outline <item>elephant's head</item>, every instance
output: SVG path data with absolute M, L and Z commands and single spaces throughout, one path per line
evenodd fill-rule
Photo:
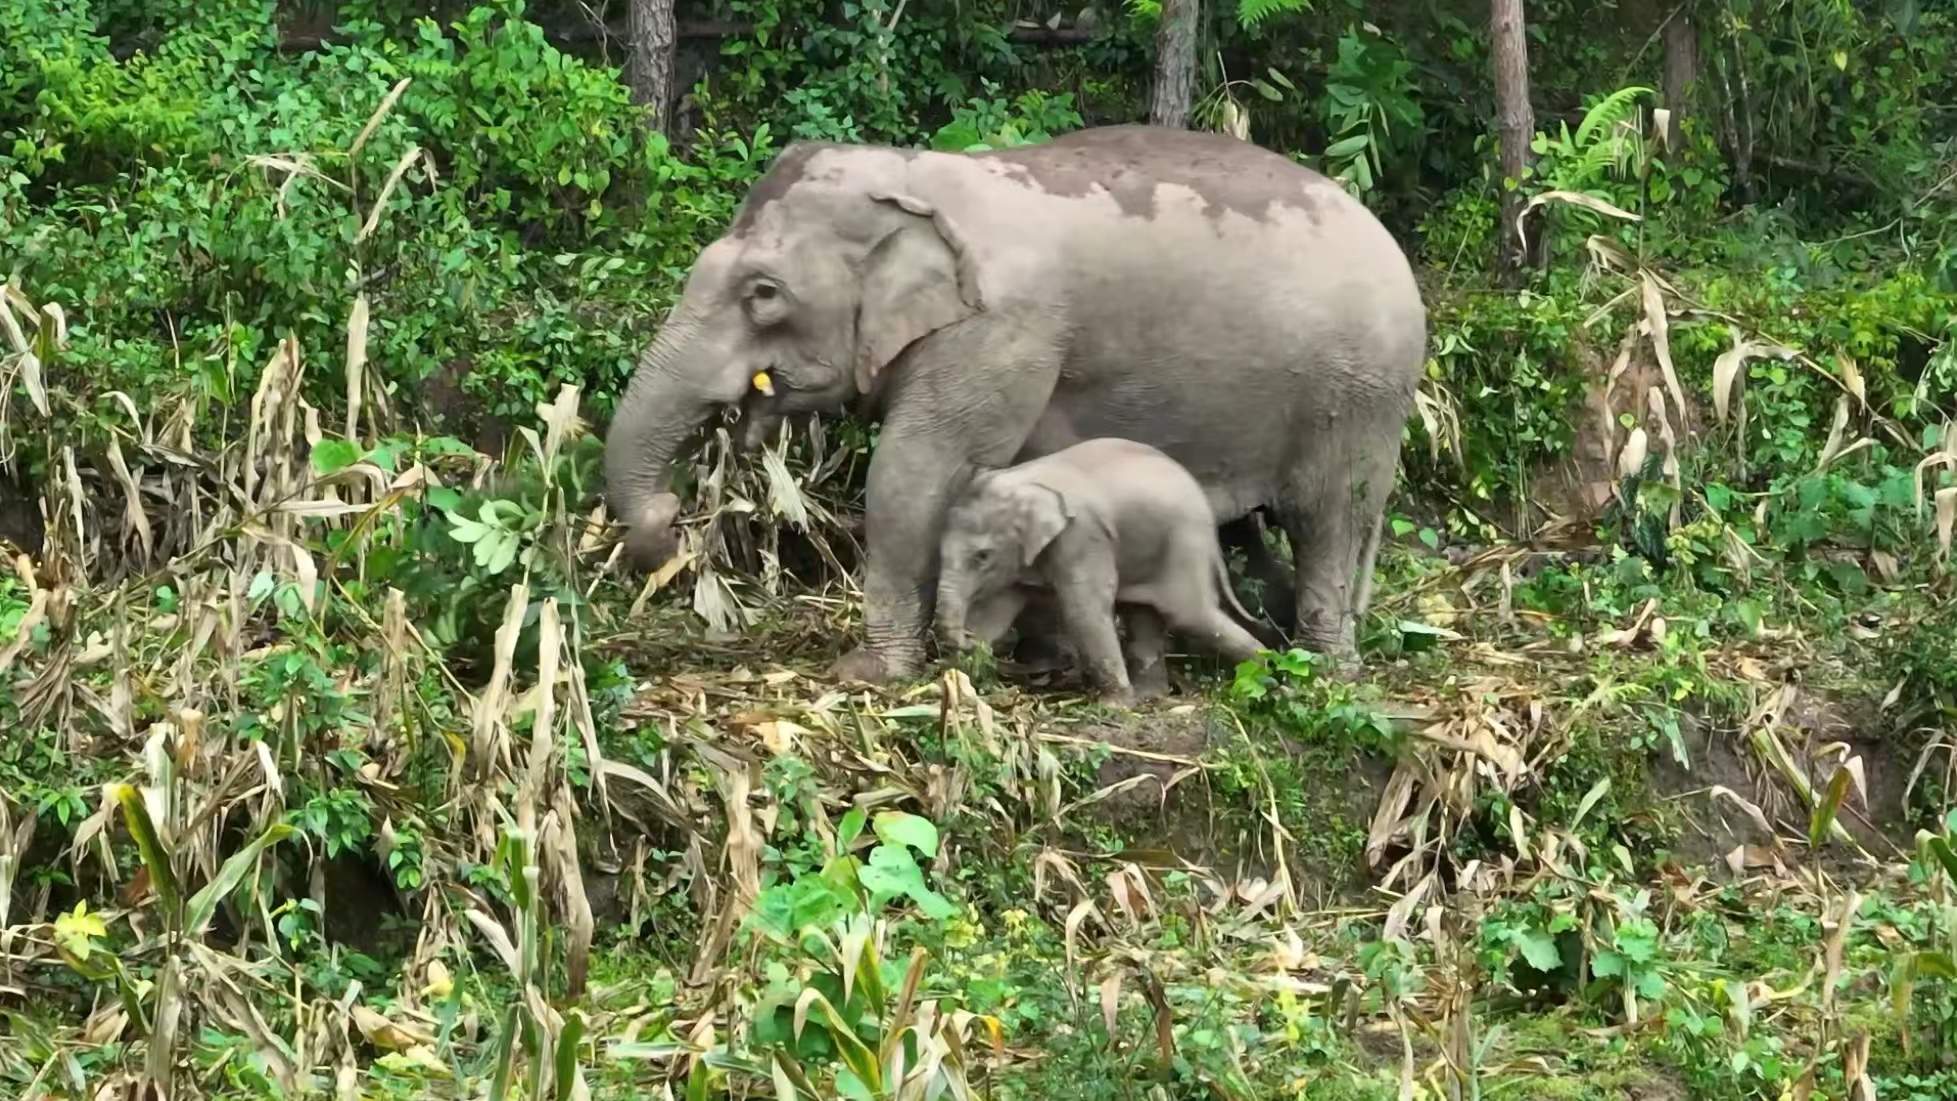
M 977 475 L 967 496 L 949 511 L 940 544 L 939 578 L 936 602 L 937 627 L 941 644 L 962 650 L 967 647 L 966 620 L 971 605 L 1006 590 L 1028 574 L 1038 558 L 1073 518 L 1064 496 L 1047 486 L 1025 481 L 1003 483 L 990 473 Z
M 892 363 L 919 340 L 981 309 L 975 263 L 947 214 L 913 188 L 917 163 L 931 155 L 864 147 L 794 145 L 752 189 L 731 231 L 700 253 L 671 316 L 642 356 L 610 429 L 606 456 L 608 495 L 615 517 L 627 527 L 627 550 L 638 565 L 651 569 L 677 548 L 673 524 L 681 506 L 670 486 L 670 465 L 709 417 L 732 406 L 757 419 L 740 432 L 745 445 L 761 442 L 788 415 L 841 410 L 857 397 L 875 392 Z

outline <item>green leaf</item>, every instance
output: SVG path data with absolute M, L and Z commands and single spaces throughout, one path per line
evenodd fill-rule
M 934 857 L 938 854 L 939 836 L 935 825 L 923 817 L 903 812 L 880 812 L 875 819 L 875 832 L 879 839 L 887 843 L 907 845 L 928 857 Z
M 1599 800 L 1607 794 L 1611 787 L 1610 777 L 1603 777 L 1590 788 L 1581 801 L 1567 828 L 1573 832 Z
M 585 1022 L 583 1014 L 574 1008 L 566 1013 L 556 1049 L 554 1083 L 556 1101 L 568 1101 L 576 1076 L 578 1051 L 583 1035 Z
M 113 793 L 150 876 L 150 880 L 167 915 L 166 920 L 175 920 L 180 894 L 169 854 L 163 844 L 139 789 L 130 784 L 118 784 L 113 786 Z
M 476 544 L 494 530 L 478 521 L 451 512 L 447 514 L 450 521 L 450 536 L 458 542 L 466 544 Z
M 902 895 L 911 898 L 926 915 L 936 920 L 943 920 L 956 912 L 956 907 L 926 886 L 922 871 L 905 848 L 886 844 L 877 846 L 872 852 L 870 861 L 859 870 L 859 882 L 877 898 L 887 899 Z
M 1624 958 L 1616 952 L 1609 950 L 1601 950 L 1592 959 L 1592 972 L 1594 977 L 1601 978 L 1619 977 L 1625 974 L 1626 967 Z
M 497 1037 L 491 1082 L 488 1094 L 490 1101 L 504 1101 L 508 1096 L 513 1073 L 519 1021 L 520 1001 L 512 1000 L 506 1007 Z
M 313 470 L 318 475 L 328 475 L 350 467 L 361 458 L 361 451 L 354 443 L 344 440 L 330 439 L 324 440 L 312 448 L 310 457 Z
M 1925 841 L 1924 845 L 1950 879 L 1957 884 L 1957 855 L 1945 838 L 1931 836 Z
M 838 827 L 838 846 L 840 851 L 847 852 L 862 832 L 867 822 L 867 812 L 859 807 L 853 807 L 843 815 Z
M 1278 89 L 1262 79 L 1252 78 L 1250 82 L 1254 90 L 1266 100 L 1274 102 L 1281 102 L 1283 98 L 1282 94 Z
M 514 562 L 519 546 L 518 539 L 513 533 L 492 529 L 481 539 L 475 543 L 474 561 L 491 575 L 500 574 Z
M 1556 937 L 1539 929 L 1516 933 L 1513 939 L 1530 965 L 1540 971 L 1547 972 L 1553 971 L 1561 966 L 1562 960 Z
M 1941 952 L 1922 952 L 1914 954 L 1912 967 L 1916 974 L 1949 980 L 1957 979 L 1957 964 L 1948 953 Z
M 1843 767 L 1837 767 L 1822 798 L 1817 801 L 1812 813 L 1808 837 L 1811 847 L 1818 848 L 1829 834 L 1837 813 L 1848 792 L 1851 778 L 1849 770 Z
M 1370 136 L 1364 132 L 1340 139 L 1325 149 L 1324 156 L 1333 159 L 1341 159 L 1353 156 L 1364 150 L 1370 142 Z
M 214 878 L 191 898 L 186 921 L 186 932 L 193 937 L 199 937 L 205 932 L 220 905 L 242 882 L 247 874 L 256 867 L 259 858 L 265 849 L 290 836 L 295 830 L 289 823 L 276 823 L 250 843 L 227 859 Z

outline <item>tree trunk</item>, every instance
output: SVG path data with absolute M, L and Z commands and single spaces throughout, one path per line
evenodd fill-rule
M 1502 224 L 1498 233 L 1498 265 L 1505 273 L 1519 270 L 1527 259 L 1517 222 L 1525 204 L 1519 187 L 1530 158 L 1530 144 L 1534 131 L 1534 117 L 1530 101 L 1526 36 L 1522 0 L 1490 0 L 1490 20 L 1501 173 L 1501 196 Z M 1541 256 L 1539 242 L 1529 242 L 1537 246 L 1535 251 Z
M 1154 125 L 1184 129 L 1189 125 L 1195 73 L 1197 34 L 1201 0 L 1162 0 L 1159 31 L 1156 38 L 1157 53 L 1149 120 Z
M 630 0 L 629 15 L 630 48 L 627 69 L 627 78 L 633 101 L 648 107 L 648 127 L 663 134 L 669 132 L 674 94 L 674 57 L 677 34 L 674 0 Z
M 1691 17 L 1689 3 L 1682 3 L 1663 25 L 1663 98 L 1670 115 L 1666 138 L 1668 151 L 1675 153 L 1682 147 L 1682 123 L 1692 113 L 1691 104 L 1693 87 L 1698 80 L 1700 68 L 1698 30 Z

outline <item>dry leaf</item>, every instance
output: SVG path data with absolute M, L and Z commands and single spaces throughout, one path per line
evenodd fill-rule
M 434 1041 L 433 1035 L 420 1028 L 399 1023 L 361 1004 L 355 1004 L 348 1008 L 350 1016 L 356 1027 L 369 1042 L 389 1051 L 401 1052 L 417 1045 L 431 1045 Z

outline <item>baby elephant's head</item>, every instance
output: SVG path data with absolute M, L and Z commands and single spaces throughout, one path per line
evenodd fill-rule
M 1065 499 L 1050 487 L 1023 481 L 1001 482 L 995 473 L 976 476 L 965 496 L 949 510 L 941 542 L 937 616 L 941 641 L 963 650 L 966 646 L 965 621 L 971 604 L 1004 591 L 1032 566 L 1038 557 L 1066 526 L 1071 515 Z

